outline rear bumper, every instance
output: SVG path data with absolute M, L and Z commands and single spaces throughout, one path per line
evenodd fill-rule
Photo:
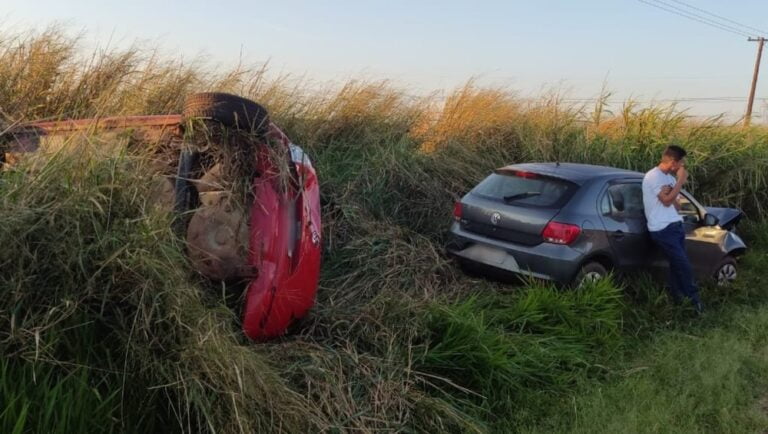
M 574 278 L 584 257 L 583 253 L 568 246 L 546 243 L 533 246 L 526 246 L 493 239 L 463 230 L 458 223 L 454 222 L 450 227 L 447 251 L 450 255 L 461 259 L 521 275 L 567 284 Z

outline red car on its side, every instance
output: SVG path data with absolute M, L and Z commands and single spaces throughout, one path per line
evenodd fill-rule
M 165 172 L 174 171 L 158 190 L 158 196 L 178 213 L 179 228 L 186 238 L 191 262 L 204 275 L 215 280 L 246 282 L 246 289 L 242 321 L 245 334 L 256 341 L 281 336 L 293 321 L 304 316 L 314 304 L 320 272 L 321 236 L 320 194 L 316 171 L 304 151 L 293 143 L 269 118 L 266 110 L 255 102 L 226 93 L 202 93 L 189 96 L 183 114 L 171 115 L 116 117 L 74 120 L 33 122 L 12 128 L 0 135 L 0 166 L 11 163 L 21 154 L 62 145 L 61 137 L 80 131 L 104 133 L 127 132 L 142 143 L 155 145 L 163 160 L 177 161 L 174 168 L 164 167 Z M 238 152 L 248 170 L 237 175 L 223 159 Z M 207 135 L 205 147 L 190 142 L 193 125 L 201 125 L 201 130 L 218 132 Z M 246 200 L 239 199 L 227 185 L 245 181 L 251 188 Z

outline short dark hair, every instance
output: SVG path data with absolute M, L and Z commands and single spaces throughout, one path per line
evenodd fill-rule
M 688 153 L 681 147 L 676 145 L 668 145 L 664 151 L 663 156 L 668 157 L 676 161 L 682 160 Z

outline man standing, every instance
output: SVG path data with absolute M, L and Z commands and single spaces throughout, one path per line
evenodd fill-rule
M 689 298 L 698 312 L 701 313 L 703 308 L 694 279 L 691 265 L 687 256 L 685 248 L 685 234 L 681 217 L 678 213 L 678 194 L 687 180 L 688 175 L 685 168 L 684 159 L 687 153 L 682 147 L 671 145 L 665 148 L 660 164 L 646 173 L 642 183 L 644 209 L 651 238 L 660 249 L 668 260 L 670 269 L 669 282 L 671 294 L 675 302 L 681 302 L 683 296 Z

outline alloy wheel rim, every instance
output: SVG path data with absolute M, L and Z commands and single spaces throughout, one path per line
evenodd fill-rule
M 602 278 L 603 276 L 600 272 L 592 271 L 585 273 L 585 274 L 582 279 L 579 286 L 584 285 L 582 284 L 594 282 Z
M 717 276 L 718 285 L 723 286 L 728 285 L 736 279 L 737 273 L 736 267 L 731 263 L 723 265 L 718 271 Z

